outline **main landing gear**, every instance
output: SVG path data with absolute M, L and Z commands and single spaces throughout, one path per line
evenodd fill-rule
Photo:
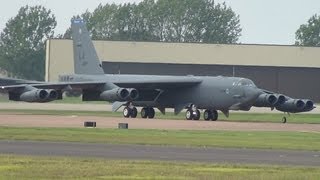
M 200 111 L 198 111 L 200 110 L 194 107 L 189 107 L 191 108 L 188 108 L 186 112 L 186 116 L 185 116 L 187 120 L 199 120 L 201 115 Z M 218 118 L 218 112 L 215 110 L 207 110 L 209 109 L 205 110 L 203 114 L 204 120 L 209 121 L 209 120 L 214 121 L 216 121 Z
M 135 107 L 130 107 L 128 106 L 124 108 L 123 111 L 123 116 L 126 118 L 130 118 L 128 117 L 135 118 L 136 118 L 138 113 L 137 110 L 137 108 Z
M 209 121 L 209 120 L 214 121 L 216 121 L 218 118 L 218 112 L 215 110 L 205 110 L 204 113 L 204 120 Z
M 126 118 L 136 118 L 138 113 L 137 108 L 133 106 L 132 107 L 128 106 L 126 106 L 123 110 L 123 116 Z M 155 116 L 155 112 L 154 108 L 149 107 L 145 107 L 141 109 L 141 116 L 142 118 L 146 118 L 153 119 Z
M 198 109 L 194 110 L 190 109 L 187 109 L 186 114 L 186 119 L 189 120 L 199 120 L 200 118 L 200 111 Z
M 141 116 L 142 118 L 146 118 L 153 119 L 155 115 L 155 110 L 153 108 L 149 108 L 145 107 L 141 109 Z

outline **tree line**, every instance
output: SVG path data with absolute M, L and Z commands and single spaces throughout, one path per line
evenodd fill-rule
M 138 4 L 132 4 L 128 3 L 119 5 L 113 4 L 99 5 L 92 13 L 86 12 L 79 16 L 86 21 L 89 30 L 92 34 L 93 39 L 111 40 L 142 41 L 173 42 L 193 42 L 216 43 L 236 43 L 241 33 L 240 20 L 233 10 L 224 3 L 218 4 L 211 0 L 145 0 Z M 63 37 L 70 38 L 70 30 L 69 29 Z
M 81 18 L 86 21 L 88 29 L 91 34 L 93 39 L 98 40 L 135 41 L 174 42 L 219 43 L 225 44 L 238 43 L 241 34 L 240 17 L 229 7 L 224 3 L 217 3 L 213 0 L 145 0 L 137 4 L 133 3 L 115 4 L 101 4 L 92 12 L 87 11 L 79 15 L 76 15 L 72 18 Z M 70 28 L 63 34 L 55 34 L 54 30 L 57 24 L 56 18 L 51 11 L 42 6 L 25 6 L 20 8 L 17 15 L 9 20 L 0 35 L 0 70 L 5 70 L 12 77 L 23 78 L 35 80 L 43 80 L 45 71 L 45 40 L 51 38 L 71 38 Z M 296 32 L 296 44 L 307 46 L 319 46 L 320 39 L 319 35 L 320 27 L 320 17 L 314 14 L 307 24 L 302 25 Z

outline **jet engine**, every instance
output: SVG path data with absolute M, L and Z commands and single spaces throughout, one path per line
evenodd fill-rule
M 19 101 L 30 102 L 49 102 L 55 100 L 59 98 L 59 94 L 56 90 L 52 89 L 39 89 L 32 87 L 27 87 L 29 88 L 25 88 L 23 91 L 17 92 L 9 92 L 9 100 Z
M 131 101 L 136 100 L 139 96 L 139 94 L 137 90 L 133 88 L 128 89 L 124 88 L 115 88 L 113 89 L 104 91 L 100 94 L 100 98 L 103 100 L 108 101 Z
M 46 90 L 40 89 L 35 89 L 33 90 L 27 91 L 23 93 L 20 95 L 20 99 L 21 101 L 30 102 L 42 102 L 46 100 L 48 96 L 48 92 Z
M 275 107 L 273 106 L 284 104 L 286 99 L 285 96 L 278 94 L 271 94 L 263 93 L 265 94 L 261 94 L 256 100 L 256 101 L 253 106 L 260 107 Z
M 300 99 L 291 99 L 291 98 L 287 100 L 284 104 L 276 106 L 276 109 L 280 111 L 287 112 L 295 113 L 298 112 L 304 112 L 307 107 L 306 108 L 306 104 L 307 102 L 310 109 L 311 103 Z M 313 102 L 312 104 L 312 109 L 313 107 Z
M 314 105 L 313 101 L 306 99 L 304 100 L 303 100 L 305 104 L 305 106 L 303 110 L 304 112 L 313 110 L 314 109 Z
M 137 90 L 133 88 L 129 88 L 131 89 L 128 89 L 129 94 L 128 98 L 125 99 L 128 101 L 130 101 L 138 99 L 139 95 L 139 94 Z
M 48 101 L 52 101 L 58 99 L 58 92 L 56 90 L 52 89 L 48 89 L 46 90 L 48 94 L 47 97 L 46 101 L 47 100 Z

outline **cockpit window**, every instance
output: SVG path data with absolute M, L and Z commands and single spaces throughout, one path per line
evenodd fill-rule
M 249 79 L 240 79 L 237 83 L 238 86 L 244 86 L 255 87 L 255 84 L 253 83 L 254 82 Z

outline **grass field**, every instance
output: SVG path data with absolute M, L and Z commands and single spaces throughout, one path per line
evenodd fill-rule
M 22 128 L 0 127 L 0 139 L 5 140 L 24 140 L 47 141 L 83 142 L 96 143 L 134 144 L 186 146 L 209 147 L 224 147 L 247 148 L 272 149 L 312 150 L 316 151 L 320 151 L 320 133 L 304 132 L 246 132 L 224 131 L 198 131 L 174 130 L 170 131 L 164 130 L 140 130 L 98 129 L 70 128 Z
M 320 167 L 297 167 L 275 166 L 251 165 L 214 164 L 210 164 L 189 162 L 172 162 L 150 161 L 138 161 L 112 160 L 80 158 L 56 157 L 44 157 L 22 156 L 0 155 L 0 179 L 217 179 L 240 180 L 272 179 L 277 180 L 299 180 L 297 179 L 315 180 L 320 177 Z
M 30 110 L 26 109 L 20 110 L 0 109 L 0 114 L 15 114 L 38 115 L 44 115 L 67 116 L 73 115 L 80 116 L 85 116 L 118 117 L 123 117 L 121 112 L 97 111 L 80 111 L 58 110 Z M 224 121 L 247 122 L 271 122 L 280 123 L 283 116 L 283 114 L 278 114 L 264 113 L 266 114 L 258 113 L 231 113 L 229 118 L 224 117 L 224 115 L 220 113 L 219 116 L 219 121 Z M 289 123 L 303 123 L 316 124 L 320 124 L 320 114 L 294 114 L 287 118 Z M 175 115 L 169 111 L 165 116 L 160 113 L 156 113 L 156 118 L 163 119 L 185 120 L 184 112 L 180 113 L 179 115 Z

